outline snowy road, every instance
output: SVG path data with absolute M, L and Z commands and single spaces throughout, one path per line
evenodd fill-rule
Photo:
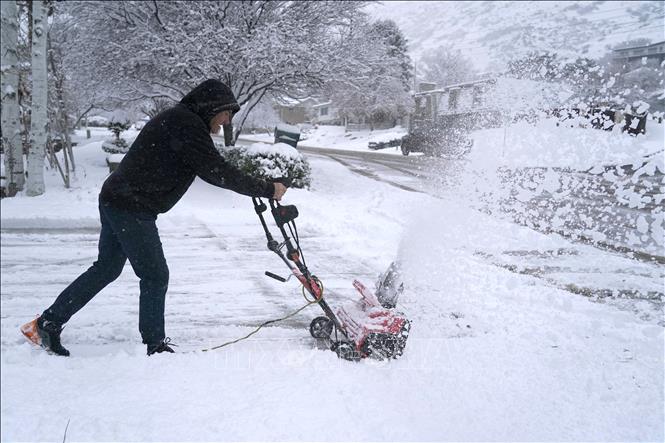
M 342 164 L 354 172 L 376 180 L 385 182 L 408 191 L 423 192 L 436 196 L 444 189 L 454 183 L 464 169 L 466 161 L 462 160 L 428 157 L 419 155 L 405 156 L 387 155 L 381 152 L 363 152 L 332 149 L 299 147 L 298 149 L 309 156 L 321 156 L 325 158 L 330 158 Z
M 322 279 L 331 305 L 356 297 L 350 282 L 357 277 L 370 285 L 392 260 L 402 260 L 406 290 L 400 304 L 414 324 L 404 357 L 388 363 L 365 360 L 356 364 L 340 361 L 329 351 L 318 349 L 305 327 L 318 312 L 310 308 L 284 324 L 264 329 L 250 340 L 208 354 L 194 351 L 246 335 L 258 324 L 297 309 L 305 303 L 295 282 L 281 284 L 262 275 L 265 269 L 284 275 L 283 264 L 269 251 L 249 199 L 196 182 L 184 200 L 157 221 L 171 273 L 166 309 L 167 332 L 179 346 L 179 354 L 146 358 L 137 330 L 138 282 L 130 268 L 68 323 L 62 338 L 72 352 L 72 358 L 54 358 L 29 346 L 18 334 L 18 326 L 40 311 L 95 258 L 98 226 L 95 189 L 79 188 L 36 201 L 48 208 L 48 219 L 37 216 L 3 201 L 1 264 L 2 358 L 2 441 L 60 440 L 69 420 L 68 441 L 314 440 L 341 441 L 495 440 L 658 441 L 663 439 L 663 341 L 662 304 L 623 296 L 621 290 L 634 290 L 646 297 L 663 289 L 660 267 L 490 218 L 445 195 L 437 198 L 348 171 L 348 166 L 328 158 L 311 157 L 314 181 L 310 191 L 290 190 L 286 201 L 299 207 L 298 229 L 308 266 Z M 99 184 L 105 165 L 91 149 L 90 158 L 78 154 L 89 179 Z M 582 296 L 575 288 L 611 290 L 611 297 Z M 335 425 L 310 417 L 321 409 L 335 417 Z M 408 188 L 409 173 L 386 178 Z

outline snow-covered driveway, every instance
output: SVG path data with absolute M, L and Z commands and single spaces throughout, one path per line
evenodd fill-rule
M 171 274 L 166 317 L 167 332 L 179 346 L 177 354 L 146 357 L 137 330 L 138 282 L 129 269 L 69 322 L 62 336 L 73 357 L 57 359 L 29 346 L 19 335 L 18 326 L 42 309 L 93 260 L 96 250 L 95 193 L 82 190 L 59 194 L 61 210 L 49 219 L 32 218 L 43 230 L 3 215 L 2 248 L 2 441 L 62 440 L 67 423 L 67 441 L 234 440 L 414 441 L 419 440 L 663 440 L 663 327 L 658 325 L 660 308 L 649 302 L 632 302 L 628 307 L 594 302 L 540 277 L 506 268 L 505 259 L 518 260 L 518 267 L 539 260 L 565 263 L 572 281 L 580 268 L 595 266 L 600 285 L 622 284 L 646 290 L 663 282 L 657 268 L 496 220 L 461 206 L 459 202 L 407 191 L 349 172 L 345 166 L 326 159 L 311 159 L 315 179 L 311 191 L 289 190 L 286 202 L 299 205 L 298 229 L 308 265 L 324 284 L 331 304 L 354 296 L 350 281 L 357 277 L 369 284 L 397 256 L 404 263 L 406 291 L 401 304 L 414 323 L 405 355 L 397 361 L 348 363 L 312 343 L 306 328 L 317 309 L 311 307 L 284 325 L 266 328 L 251 339 L 210 353 L 196 351 L 246 334 L 263 321 L 283 315 L 305 304 L 294 281 L 283 285 L 262 275 L 266 269 L 284 275 L 281 262 L 265 248 L 265 241 L 249 199 L 196 182 L 183 202 L 158 221 Z M 628 279 L 609 280 L 608 275 L 621 267 L 635 270 Z

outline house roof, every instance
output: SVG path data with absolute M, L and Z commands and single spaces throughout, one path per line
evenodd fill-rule
M 275 98 L 276 103 L 282 106 L 297 106 L 302 104 L 311 99 L 310 98 L 310 97 L 303 98 L 303 99 L 286 96 L 281 96 Z
M 615 49 L 613 49 L 613 52 L 620 52 L 638 49 L 646 49 L 662 45 L 665 43 L 665 41 L 659 41 L 661 42 L 653 43 L 648 45 L 634 46 Z
M 448 85 L 441 88 L 420 92 L 413 94 L 416 96 L 423 96 L 430 95 L 434 93 L 444 93 L 454 90 L 470 88 L 478 84 L 484 84 L 493 83 L 496 81 L 493 79 L 482 79 L 469 82 L 460 83 Z
M 282 96 L 275 99 L 276 103 L 280 106 L 287 107 L 292 107 L 309 106 L 313 107 L 319 105 L 323 99 L 311 96 L 300 99 L 286 96 Z

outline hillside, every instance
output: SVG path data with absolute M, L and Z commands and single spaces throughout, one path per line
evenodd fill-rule
M 370 15 L 378 19 L 392 19 L 398 24 L 408 39 L 412 58 L 417 62 L 420 56 L 431 48 L 444 44 L 452 45 L 473 60 L 477 69 L 484 70 L 500 69 L 508 59 L 522 55 L 534 50 L 545 50 L 556 52 L 563 57 L 601 57 L 612 47 L 627 40 L 647 38 L 654 42 L 663 40 L 664 28 L 665 3 L 660 1 L 576 2 L 419 2 L 415 1 L 397 2 L 386 1 L 370 5 L 367 9 Z

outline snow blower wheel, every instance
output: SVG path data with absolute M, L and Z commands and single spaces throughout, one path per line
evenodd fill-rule
M 314 318 L 310 324 L 310 333 L 313 338 L 319 339 L 323 339 L 330 338 L 333 331 L 334 324 L 332 320 L 325 316 L 321 316 Z
M 361 357 L 360 353 L 357 351 L 354 343 L 345 341 L 340 341 L 338 342 L 334 342 L 331 347 L 331 350 L 336 353 L 339 358 L 350 361 L 360 361 Z

